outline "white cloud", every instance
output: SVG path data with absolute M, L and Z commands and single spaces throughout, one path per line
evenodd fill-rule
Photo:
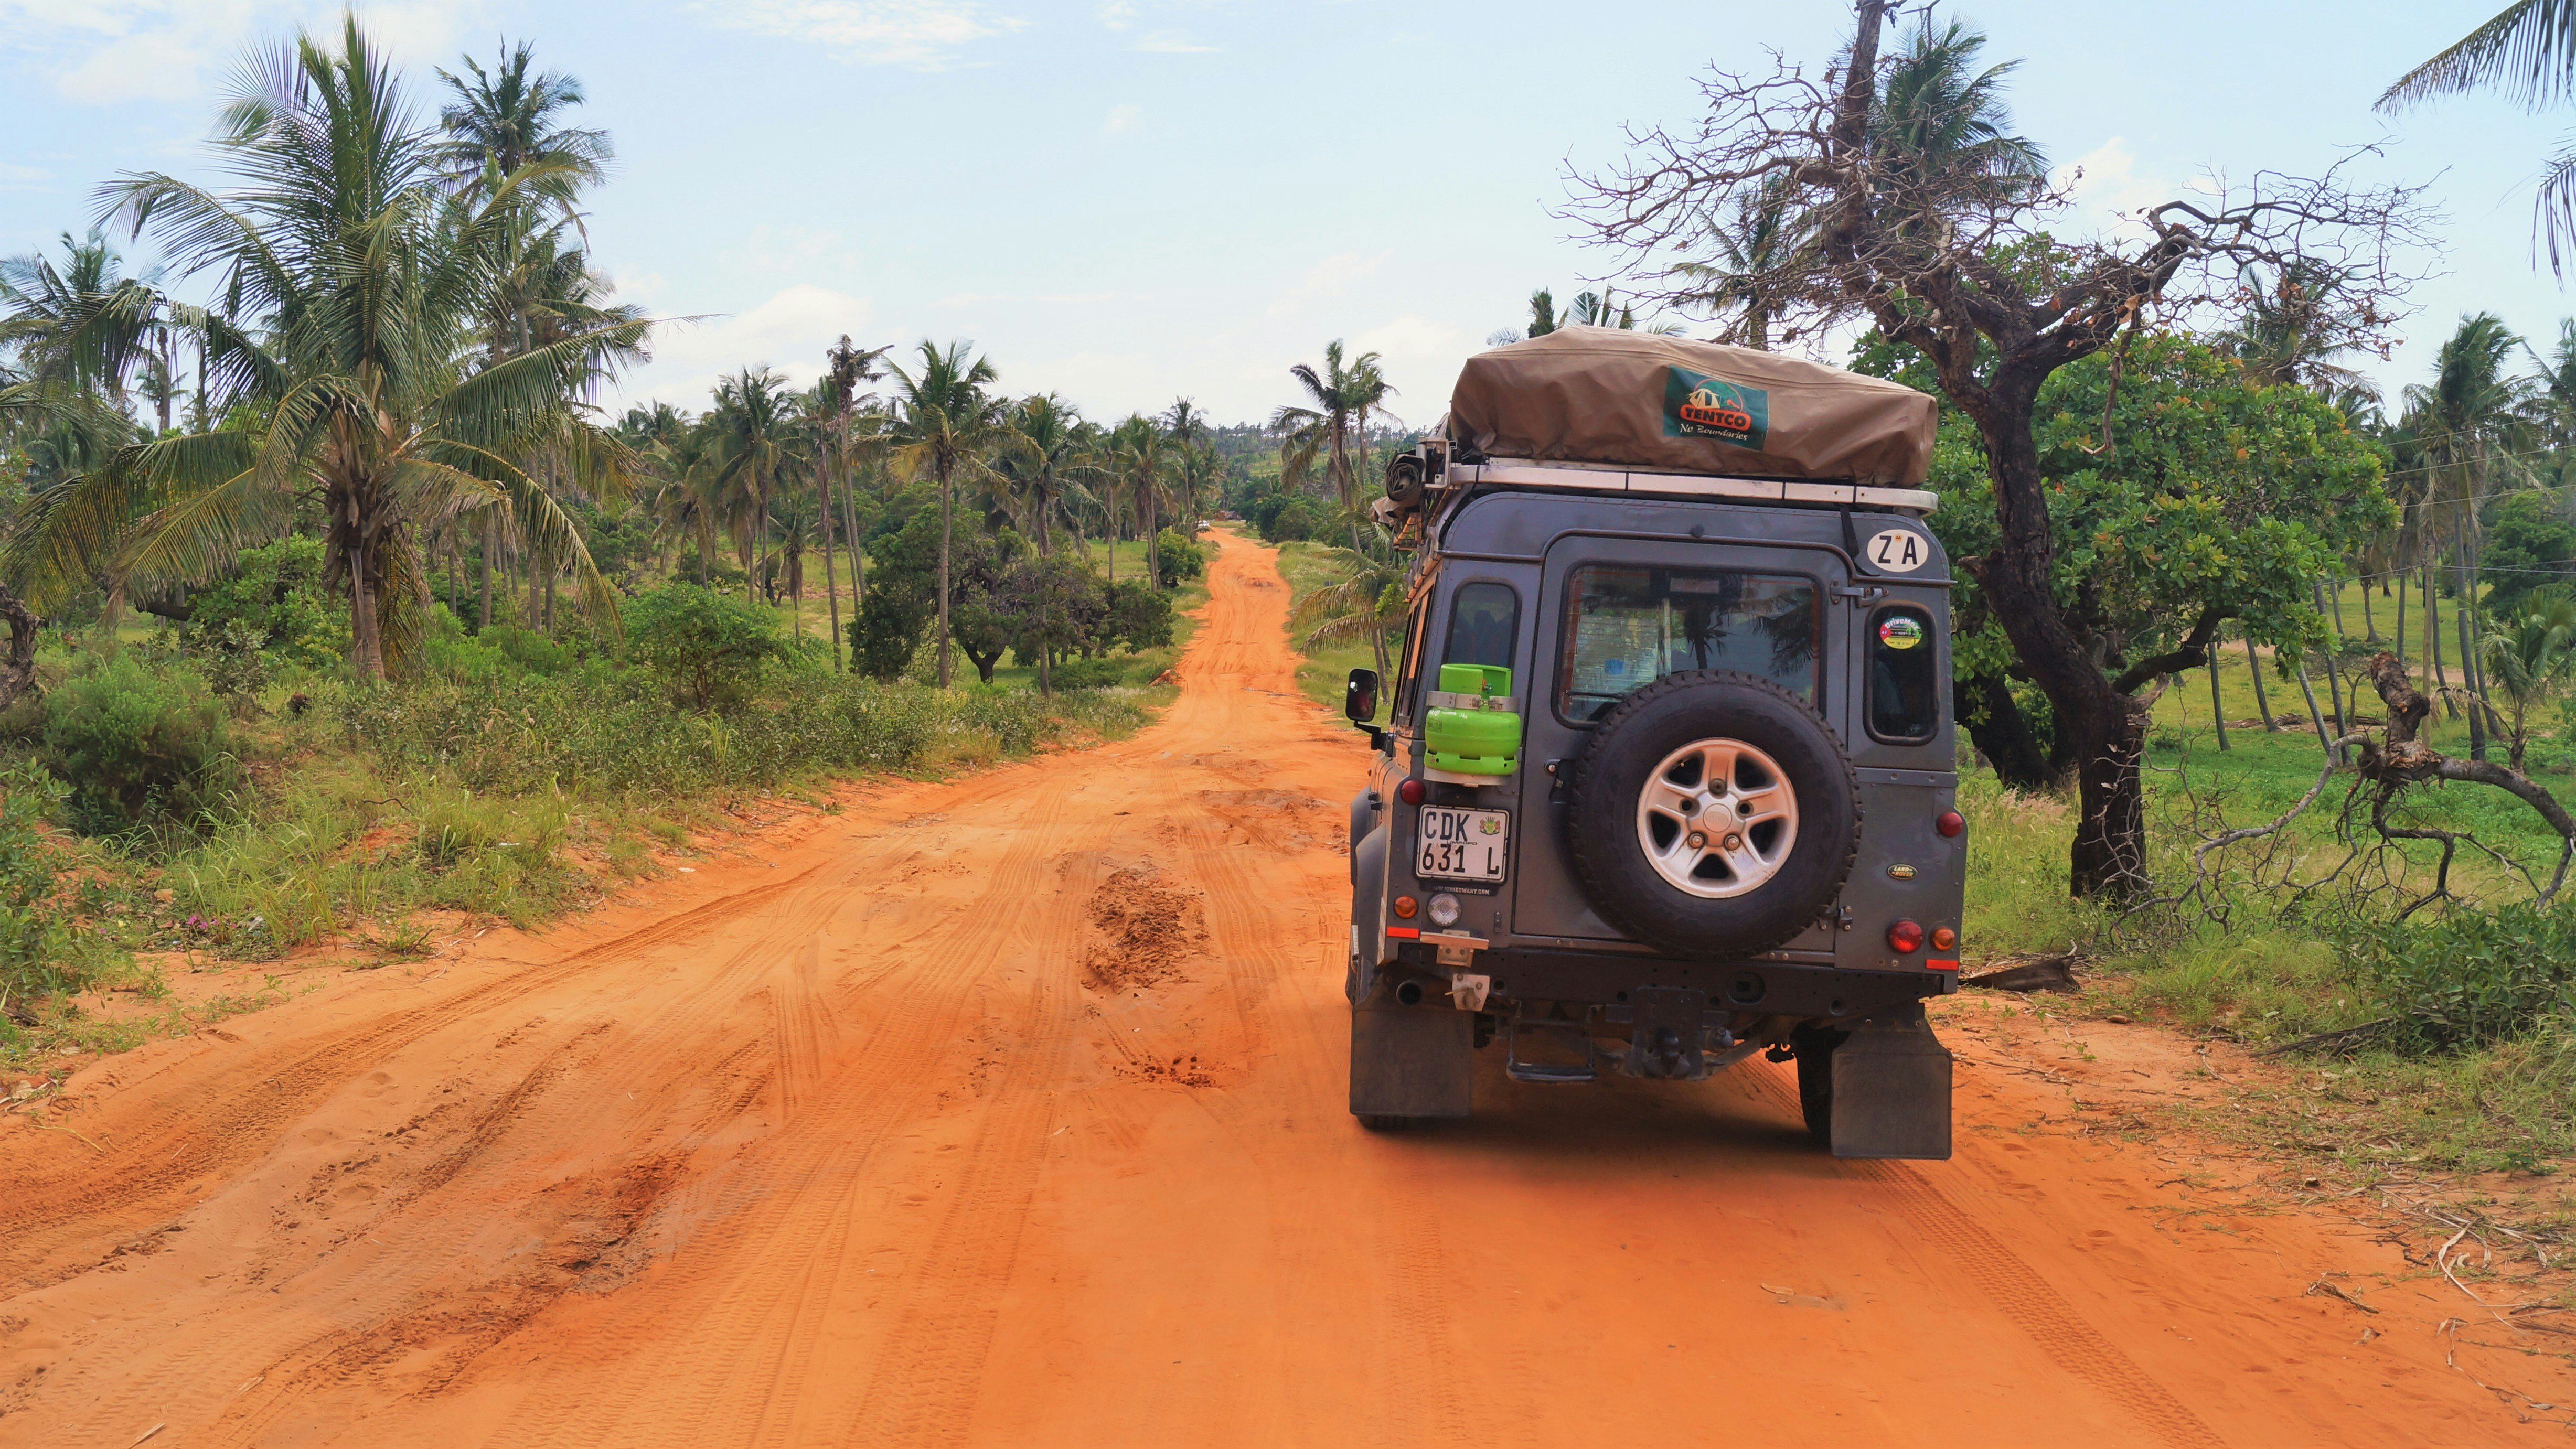
M 1124 103 L 1112 107 L 1105 118 L 1103 131 L 1113 134 L 1134 130 L 1141 125 L 1145 110 L 1138 104 Z
M 810 284 L 788 286 L 744 313 L 666 324 L 654 329 L 654 361 L 625 380 L 605 401 L 613 413 L 638 400 L 659 399 L 690 410 L 702 409 L 716 381 L 747 366 L 770 365 L 799 386 L 809 385 L 822 371 L 825 352 L 840 335 L 866 336 L 875 312 L 869 299 Z
M 1177 32 L 1160 30 L 1141 39 L 1134 48 L 1143 52 L 1167 54 L 1194 54 L 1217 53 L 1218 47 L 1194 42 Z
M 41 184 L 51 179 L 51 173 L 39 168 L 0 162 L 0 189 Z
M 0 0 L 0 26 L 17 48 L 41 57 L 31 68 L 51 75 L 56 92 L 77 102 L 104 103 L 138 99 L 182 101 L 204 96 L 214 75 L 231 66 L 251 43 L 281 41 L 298 26 L 322 31 L 338 19 L 340 5 L 319 0 Z M 359 19 L 372 41 L 397 60 L 450 57 L 464 32 L 481 27 L 482 3 L 413 2 L 362 6 Z
M 1113 30 L 1126 30 L 1134 24 L 1138 14 L 1137 6 L 1129 0 L 1111 0 L 1099 8 L 1098 15 L 1099 22 L 1106 28 Z
M 689 7 L 712 25 L 822 45 L 847 62 L 871 65 L 899 65 L 921 70 L 941 70 L 954 63 L 959 48 L 1024 28 L 1025 20 L 993 13 L 977 0 L 723 0 Z
M 2116 136 L 2059 171 L 2053 179 L 2058 186 L 2069 191 L 2076 214 L 2097 224 L 2114 225 L 2131 219 L 2136 211 L 2176 198 L 2180 189 L 2168 179 L 2139 173 L 2138 159 L 2122 137 Z
M 1353 285 L 1374 275 L 1386 261 L 1386 252 L 1365 256 L 1355 252 L 1344 252 L 1330 256 L 1310 267 L 1297 285 L 1282 292 L 1269 308 L 1270 315 L 1278 317 L 1306 310 L 1307 304 L 1341 298 L 1349 292 Z

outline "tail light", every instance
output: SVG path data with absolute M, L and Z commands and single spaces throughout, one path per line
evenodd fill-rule
M 1416 899 L 1408 895 L 1397 895 L 1392 902 L 1394 912 L 1399 918 L 1410 919 L 1416 915 L 1418 908 Z
M 1887 936 L 1888 946 L 1899 955 L 1912 954 L 1922 949 L 1925 937 L 1924 928 L 1918 923 L 1911 920 L 1901 920 L 1888 927 Z
M 1957 930 L 1947 926 L 1935 927 L 1931 934 L 1931 943 L 1935 950 L 1948 951 L 1956 948 L 1959 938 Z
M 1937 817 L 1935 822 L 1937 833 L 1946 838 L 1955 838 L 1962 834 L 1966 823 L 1963 815 L 1955 810 L 1944 812 Z
M 1408 805 L 1419 805 L 1425 797 L 1425 786 L 1421 780 L 1409 778 L 1400 783 L 1397 788 L 1397 795 L 1402 802 Z

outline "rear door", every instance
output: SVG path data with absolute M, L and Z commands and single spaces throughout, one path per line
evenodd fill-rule
M 1848 739 L 1848 708 L 1837 682 L 1848 635 L 1841 590 L 1849 583 L 1844 561 L 1835 549 L 1749 541 L 1567 535 L 1552 544 L 1537 600 L 1531 687 L 1527 695 L 1521 819 L 1545 827 L 1524 829 L 1515 845 L 1514 933 L 1577 945 L 1622 939 L 1585 900 L 1566 850 L 1563 818 L 1574 762 L 1590 742 L 1592 722 L 1635 688 L 1671 673 L 1702 668 L 1736 670 L 1777 681 L 1816 706 L 1840 739 Z

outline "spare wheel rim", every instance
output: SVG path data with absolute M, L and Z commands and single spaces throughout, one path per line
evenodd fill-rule
M 1666 883 L 1690 896 L 1706 899 L 1731 899 L 1758 889 L 1777 875 L 1795 846 L 1799 818 L 1796 794 L 1785 773 L 1767 753 L 1738 739 L 1712 738 L 1692 742 L 1670 753 L 1651 773 L 1641 793 L 1635 818 L 1639 843 L 1649 864 Z

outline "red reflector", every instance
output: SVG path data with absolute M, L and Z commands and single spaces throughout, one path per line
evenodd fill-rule
M 1963 815 L 1954 810 L 1944 812 L 1936 818 L 1936 830 L 1942 837 L 1956 837 L 1962 834 L 1966 823 Z
M 1933 959 L 1927 958 L 1925 964 L 1929 969 L 1955 971 L 1960 969 L 1960 963 L 1954 959 Z
M 1409 805 L 1419 805 L 1424 798 L 1426 792 L 1424 783 L 1418 779 L 1407 779 L 1398 784 L 1397 793 L 1402 802 Z
M 1921 949 L 1924 942 L 1924 929 L 1920 924 L 1910 920 L 1901 920 L 1888 927 L 1887 941 L 1890 948 L 1900 954 L 1911 954 Z
M 1390 938 L 1419 939 L 1421 932 L 1418 927 L 1392 926 L 1387 929 L 1386 933 Z

